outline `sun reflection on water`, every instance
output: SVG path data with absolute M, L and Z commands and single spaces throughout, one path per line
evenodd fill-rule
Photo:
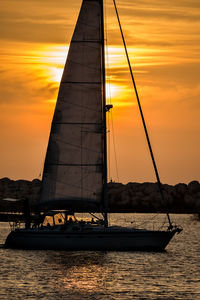
M 106 263 L 106 253 L 102 252 L 85 252 L 79 251 L 77 252 L 61 253 L 55 257 L 55 252 L 53 257 L 54 263 L 53 265 L 51 261 L 52 268 L 57 274 L 61 281 L 57 283 L 57 288 L 60 289 L 61 287 L 69 292 L 89 293 L 93 293 L 101 291 L 102 286 L 106 281 L 107 272 Z M 52 260 L 50 252 L 49 259 Z

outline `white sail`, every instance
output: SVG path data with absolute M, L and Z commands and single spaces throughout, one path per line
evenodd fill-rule
M 83 201 L 87 199 L 97 203 L 102 203 L 103 177 L 103 129 L 102 78 L 102 56 L 101 7 L 101 1 L 97 0 L 83 0 L 82 6 L 71 42 L 61 82 L 50 135 L 43 175 L 42 183 L 41 202 L 53 200 L 76 199 Z

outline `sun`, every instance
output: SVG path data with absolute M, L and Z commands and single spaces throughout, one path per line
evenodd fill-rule
M 56 83 L 60 83 L 62 77 L 63 69 L 59 67 L 51 67 L 49 71 L 49 75 L 52 81 Z

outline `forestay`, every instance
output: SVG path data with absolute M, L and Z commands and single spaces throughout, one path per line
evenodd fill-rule
M 102 84 L 102 62 L 101 51 L 102 43 L 101 20 L 101 3 L 97 0 L 84 0 L 79 15 L 70 46 L 59 90 L 58 97 L 51 129 L 44 168 L 42 183 L 41 202 L 52 200 L 76 199 L 83 200 L 88 199 L 97 204 L 102 202 L 103 182 L 103 125 Z

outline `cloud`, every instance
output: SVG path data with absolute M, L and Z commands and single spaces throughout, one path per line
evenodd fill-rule
M 63 47 L 59 47 L 60 53 L 58 51 L 57 53 L 58 47 L 47 47 L 36 44 L 10 42 L 7 49 L 5 44 L 1 46 L 1 50 L 0 61 L 2 68 L 0 73 L 1 89 L 0 104 L 9 107 L 9 105 L 22 106 L 22 105 L 27 107 L 36 106 L 50 100 L 56 100 L 59 83 L 60 82 L 55 80 L 57 73 L 59 74 L 65 59 L 62 55 Z M 65 46 L 65 52 L 67 52 L 67 48 Z
M 19 0 L 12 0 L 8 1 L 3 1 L 2 5 L 1 5 L 0 22 L 1 39 L 14 41 L 24 41 L 48 43 L 56 42 L 57 43 L 63 43 L 65 39 L 69 39 L 72 33 L 74 24 L 78 13 L 78 9 L 76 8 L 76 4 L 72 6 L 66 5 L 66 1 L 57 1 L 56 3 L 52 1 L 35 1 L 31 0 L 27 1 Z

